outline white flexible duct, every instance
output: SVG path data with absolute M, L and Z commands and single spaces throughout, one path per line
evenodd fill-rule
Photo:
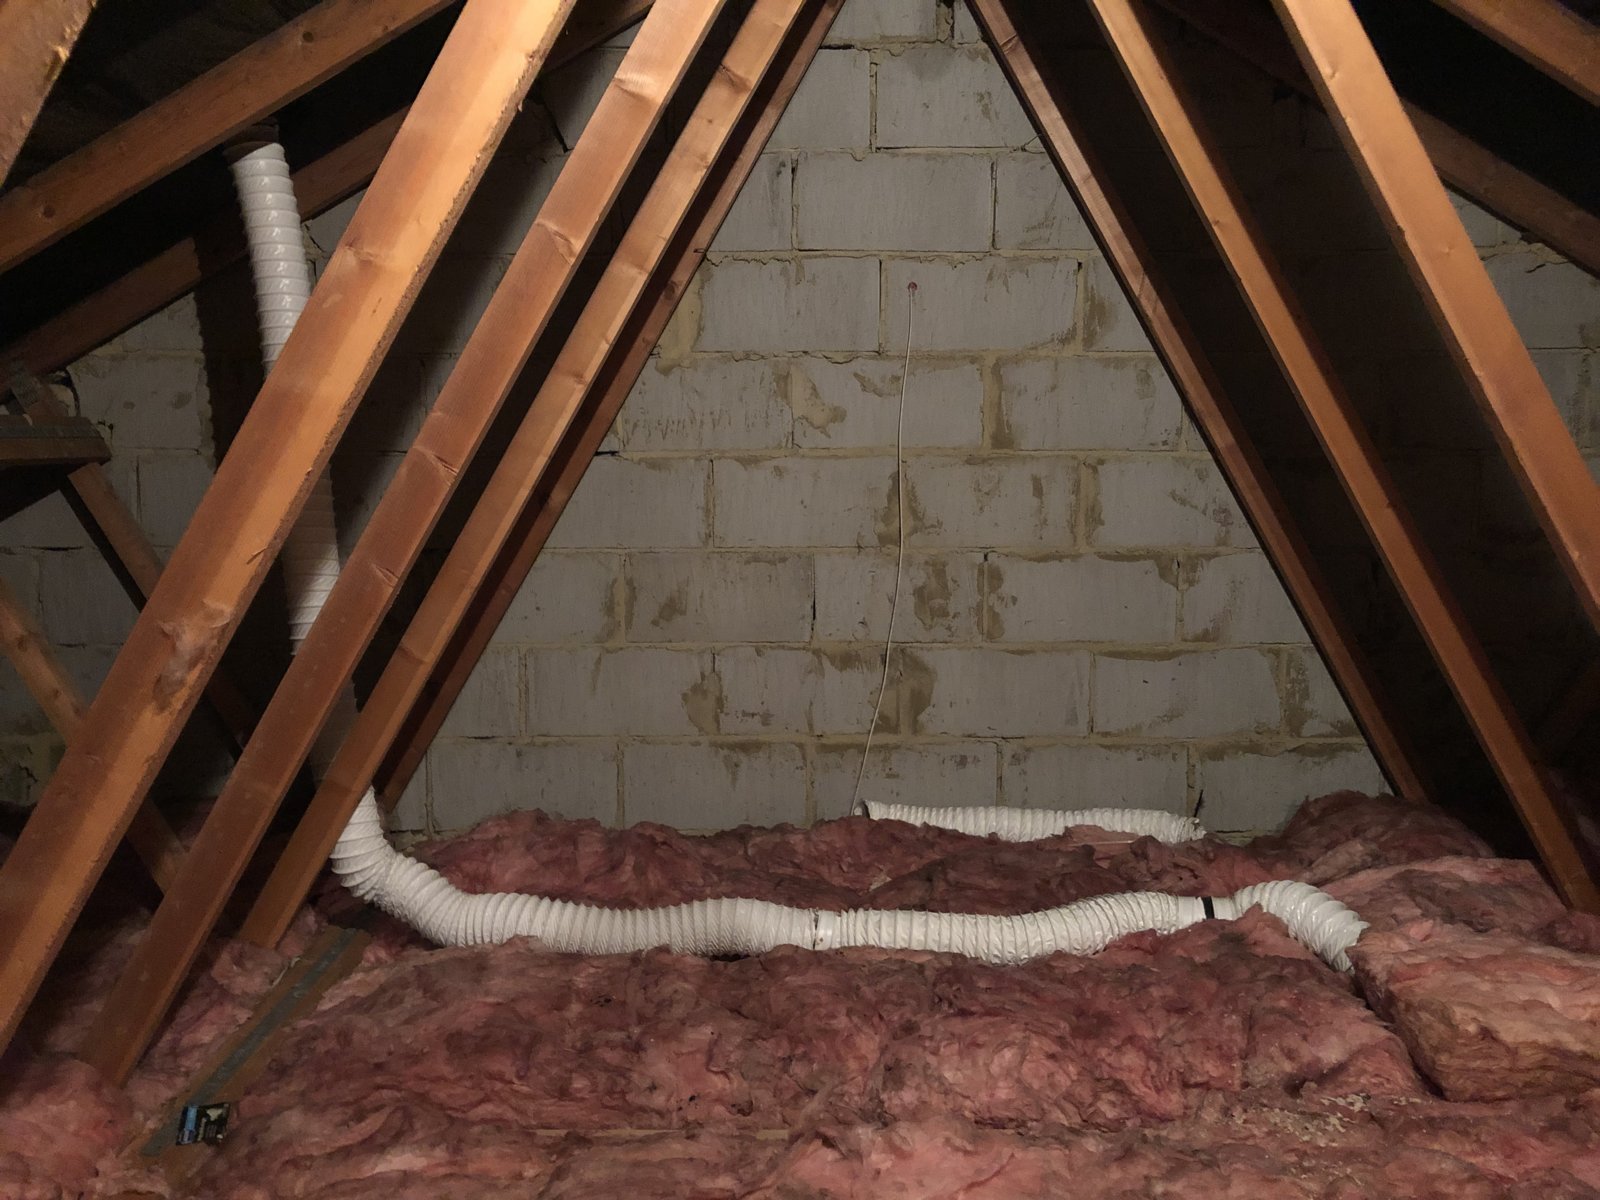
M 1292 934 L 1339 970 L 1350 969 L 1344 952 L 1366 926 L 1347 907 L 1308 885 L 1290 882 L 1259 885 L 1214 901 L 1144 892 L 1105 896 L 1050 910 L 1011 917 L 877 910 L 811 911 L 750 899 L 718 899 L 652 909 L 609 909 L 514 893 L 466 894 L 427 866 L 390 847 L 372 789 L 368 789 L 333 851 L 332 868 L 347 888 L 442 945 L 492 944 L 523 936 L 563 952 L 619 953 L 661 946 L 699 955 L 753 954 L 784 944 L 823 949 L 857 946 L 947 951 L 1004 965 L 1054 953 L 1092 954 L 1128 933 L 1150 930 L 1170 933 L 1211 916 L 1233 917 L 1258 904 L 1287 924 Z M 233 165 L 249 241 L 262 333 L 264 362 L 269 373 L 308 299 L 311 283 L 293 190 L 281 145 L 269 143 L 239 156 Z M 1048 836 L 1077 823 L 1180 842 L 1204 835 L 1196 822 L 1166 813 L 1106 809 L 1067 813 L 993 809 L 917 809 L 868 803 L 871 816 L 916 821 L 1019 840 Z M 340 572 L 331 484 L 323 475 L 284 547 L 282 562 L 290 598 L 292 639 L 297 650 L 324 603 Z M 356 714 L 353 690 L 347 683 L 310 756 L 320 778 Z
M 296 200 L 282 145 L 270 142 L 237 155 L 231 165 L 242 211 L 256 293 L 264 366 L 269 374 L 309 298 L 312 282 Z M 297 652 L 339 575 L 341 569 L 331 479 L 325 471 L 315 482 L 303 512 L 287 537 L 280 560 L 288 596 L 291 643 Z M 318 778 L 324 773 L 356 715 L 354 690 L 347 682 L 311 751 L 310 762 Z
M 867 910 L 836 912 L 800 909 L 749 899 L 717 899 L 650 909 L 611 909 L 513 893 L 465 894 L 429 866 L 395 852 L 388 842 L 373 792 L 368 790 L 335 848 L 331 866 L 343 884 L 358 898 L 388 912 L 438 944 L 456 946 L 498 943 L 526 936 L 553 950 L 580 953 L 625 953 L 661 946 L 698 955 L 753 954 L 786 944 L 816 949 L 863 946 L 954 952 L 1001 965 L 1055 953 L 1091 954 L 1129 933 L 1151 930 L 1168 934 L 1212 916 L 1231 919 L 1258 905 L 1284 922 L 1292 935 L 1338 970 L 1350 969 L 1346 951 L 1367 926 L 1350 909 L 1312 886 L 1290 880 L 1250 886 L 1229 897 L 1206 899 L 1143 892 L 1098 897 L 1042 912 L 1009 916 Z
M 1152 837 L 1171 845 L 1204 838 L 1206 830 L 1194 819 L 1159 810 L 1104 808 L 1061 811 L 987 807 L 942 807 L 893 804 L 864 800 L 860 806 L 868 817 L 937 827 L 979 836 L 994 835 L 1005 841 L 1030 841 L 1054 836 L 1073 826 L 1094 826 L 1113 832 Z

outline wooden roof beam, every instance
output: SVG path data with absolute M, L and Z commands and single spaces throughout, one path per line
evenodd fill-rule
M 1408 512 L 1401 495 L 1339 380 L 1221 157 L 1177 82 L 1178 74 L 1145 0 L 1088 0 L 1091 7 L 1267 341 L 1482 746 L 1517 809 L 1559 891 L 1569 904 L 1588 912 L 1600 912 L 1600 891 L 1582 856 L 1566 813 L 1553 792 L 1527 732 L 1494 674 L 1478 640 Z
M 10 661 L 26 687 L 63 741 L 70 743 L 81 727 L 87 706 L 74 681 L 49 646 L 47 637 L 4 582 L 0 579 L 0 650 Z M 182 842 L 148 797 L 141 805 L 128 830 L 126 839 L 158 887 L 165 891 L 175 878 L 184 853 Z
M 42 109 L 43 103 L 66 63 L 96 0 L 20 0 L 0 5 L 0 183 L 6 178 Z
M 1401 733 L 1401 723 L 1348 621 L 1332 599 L 1332 590 L 1181 306 L 1155 254 L 1150 251 L 1099 158 L 1084 113 L 1075 110 L 1043 56 L 1035 53 L 1018 31 L 1021 25 L 1007 0 L 974 0 L 973 10 L 1057 166 L 1111 263 L 1224 475 L 1397 794 L 1420 800 L 1428 794 L 1419 760 Z
M 191 291 L 247 253 L 237 214 L 230 206 L 197 231 L 18 338 L 0 352 L 0 363 L 20 362 L 41 376 L 66 366 Z M 293 185 L 304 217 L 318 216 L 369 184 L 408 110 L 402 109 L 369 126 L 339 146 L 293 172 Z M 562 66 L 632 25 L 648 11 L 653 0 L 589 0 L 564 28 L 544 67 L 545 74 Z
M 100 462 L 88 462 L 67 473 L 60 492 L 136 608 L 143 609 L 164 568 L 159 555 L 125 502 L 118 496 Z M 206 685 L 206 698 L 230 753 L 236 758 L 255 726 L 257 715 L 253 704 L 226 674 L 219 670 Z M 37 422 L 49 422 L 67 418 L 68 410 L 34 374 L 13 372 L 13 392 L 27 415 Z
M 325 469 L 335 445 L 548 52 L 574 0 L 469 0 L 282 353 L 91 707 L 82 734 L 65 754 L 0 873 L 0 1050 L 10 1037 L 124 828 L 133 816 L 305 502 L 311 483 Z
M 1428 155 L 1411 125 L 1349 0 L 1274 0 L 1275 6 L 1360 177 L 1468 387 L 1596 628 L 1600 630 L 1600 491 L 1449 198 L 1429 164 Z
M 1592 104 L 1600 105 L 1600 28 L 1554 0 L 1433 0 L 1441 7 Z
M 0 194 L 0 271 L 7 270 L 146 187 L 263 119 L 449 4 L 451 0 L 327 0 L 293 20 L 19 186 Z
M 415 562 L 629 179 L 676 91 L 694 63 L 728 0 L 657 0 L 495 290 L 460 357 L 262 717 L 261 723 L 195 840 L 193 856 L 111 990 L 86 1040 L 84 1056 L 118 1081 L 134 1067 L 244 871 L 309 750 Z
M 1501 158 L 1492 151 L 1411 102 L 1401 101 L 1440 176 L 1460 193 L 1517 228 L 1547 244 L 1593 274 L 1600 275 L 1600 218 Z M 1320 96 L 1266 10 L 1232 0 L 1154 0 L 1165 9 L 1228 48 L 1275 79 L 1320 103 Z
M 486 643 L 508 604 L 622 404 L 838 11 L 843 0 L 805 0 L 794 36 L 774 39 L 797 22 L 796 0 L 759 0 L 607 269 L 455 545 L 241 930 L 244 937 L 267 945 L 291 921 L 358 801 L 408 725 L 408 717 L 458 635 L 470 628 L 477 648 Z M 755 93 L 757 101 L 713 165 L 707 136 L 727 137 L 724 121 Z M 778 58 L 763 70 L 758 56 L 776 52 Z M 587 448 L 562 458 L 574 439 Z M 509 551 L 516 564 L 501 575 Z

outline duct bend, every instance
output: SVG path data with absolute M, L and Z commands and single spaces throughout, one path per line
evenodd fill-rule
M 1194 819 L 1159 810 L 1107 808 L 1060 811 L 983 807 L 926 807 L 863 801 L 861 807 L 867 816 L 948 829 L 979 836 L 994 835 L 1005 841 L 1027 841 L 1052 837 L 1073 826 L 1094 826 L 1113 832 L 1152 837 L 1169 845 L 1204 838 L 1206 830 Z
M 260 327 L 264 367 L 269 374 L 307 303 L 312 285 L 296 198 L 282 146 L 270 140 L 264 144 L 241 144 L 231 164 L 249 248 Z M 341 569 L 331 479 L 325 471 L 315 481 L 307 503 L 285 541 L 280 560 L 288 598 L 291 643 L 296 652 L 336 582 Z M 309 757 L 315 774 L 321 778 L 357 713 L 353 689 L 346 684 Z
M 863 910 L 840 912 L 804 910 L 751 899 L 716 899 L 652 909 L 611 909 L 513 893 L 465 894 L 429 866 L 400 854 L 388 843 L 373 791 L 368 790 L 335 848 L 331 867 L 353 895 L 391 914 L 439 945 L 457 946 L 496 943 L 529 936 L 551 950 L 579 953 L 624 953 L 660 946 L 698 955 L 752 954 L 789 944 L 818 950 L 854 946 L 954 952 L 1001 965 L 1056 953 L 1091 954 L 1129 933 L 1151 930 L 1169 934 L 1213 915 L 1231 919 L 1258 905 L 1284 921 L 1293 935 L 1338 970 L 1350 969 L 1345 951 L 1366 927 L 1349 908 L 1309 885 L 1288 880 L 1248 887 L 1230 897 L 1206 899 L 1145 892 L 1097 897 L 1046 911 L 1014 916 Z

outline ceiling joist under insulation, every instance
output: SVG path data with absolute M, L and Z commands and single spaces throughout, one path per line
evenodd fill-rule
M 163 868 L 167 897 L 95 1021 L 83 1054 L 115 1079 L 131 1071 L 250 862 L 341 689 L 352 674 L 620 197 L 633 188 L 643 196 L 419 609 L 244 921 L 245 936 L 269 944 L 282 933 L 367 786 L 398 797 L 522 583 L 827 33 L 842 0 L 657 0 L 320 614 L 260 721 L 234 720 L 243 755 L 193 844 Z M 1571 905 L 1600 912 L 1595 875 L 1539 749 L 1377 450 L 1330 351 L 1303 311 L 1306 283 L 1286 275 L 1168 52 L 1173 22 L 1147 0 L 975 0 L 978 18 L 1396 790 L 1438 797 L 1414 710 L 1354 633 L 1347 603 L 1322 567 L 1321 528 L 1256 434 L 1261 405 L 1291 406 L 1311 432 L 1466 723 L 1559 889 Z M 467 0 L 410 110 L 379 119 L 296 174 L 312 213 L 371 186 L 165 571 L 146 563 L 140 618 L 88 712 L 36 656 L 38 686 L 56 691 L 69 748 L 0 874 L 0 1047 L 10 1036 L 117 843 L 144 809 L 152 780 L 214 676 L 221 656 L 516 109 L 540 67 L 606 35 L 651 5 L 586 6 L 558 44 L 574 0 Z M 1320 100 L 1440 337 L 1590 618 L 1600 626 L 1600 492 L 1587 472 L 1434 172 L 1594 270 L 1596 215 L 1519 170 L 1462 171 L 1462 161 L 1490 153 L 1413 106 L 1414 130 L 1353 9 L 1343 0 L 1275 0 L 1277 21 L 1263 9 L 1227 23 L 1222 42 L 1244 28 L 1262 55 Z M 329 0 L 0 198 L 0 265 L 12 268 L 446 6 L 428 0 Z M 174 299 L 243 251 L 234 225 L 221 219 L 8 339 L 8 357 L 38 371 L 53 369 Z M 1152 246 L 1178 228 L 1191 231 L 1190 252 L 1236 291 L 1203 295 Z M 1279 387 L 1265 398 L 1239 382 L 1235 355 L 1216 353 L 1219 325 L 1275 364 Z M 644 172 L 644 150 L 675 98 L 696 104 L 663 167 Z M 1557 67 L 1530 35 L 1522 55 L 1581 91 L 1582 70 Z M 1116 76 L 1091 96 L 1070 62 L 1086 57 Z M 1152 151 L 1133 166 L 1125 141 L 1130 120 Z M 711 36 L 726 10 L 742 17 L 730 40 Z M 1215 5 L 1183 14 L 1203 31 Z

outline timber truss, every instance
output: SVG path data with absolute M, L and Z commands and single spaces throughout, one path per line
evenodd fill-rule
M 99 692 L 85 707 L 35 628 L 0 594 L 7 644 L 68 742 L 66 752 L 0 874 L 0 1049 L 10 1037 L 119 841 L 128 836 L 148 861 L 165 897 L 80 1050 L 114 1080 L 129 1074 L 230 903 L 243 937 L 270 946 L 285 932 L 365 788 L 398 798 L 533 564 L 827 33 L 843 0 L 609 0 L 467 0 L 415 101 L 295 171 L 295 185 L 308 216 L 367 188 L 300 321 L 168 563 L 161 565 L 91 460 L 73 466 L 63 485 L 143 611 Z M 1348 596 L 1328 575 L 1316 512 L 1262 446 L 1262 411 L 1274 403 L 1299 423 L 1340 486 L 1335 503 L 1360 533 L 1556 887 L 1574 907 L 1600 912 L 1600 892 L 1575 810 L 1552 783 L 1553 746 L 1537 744 L 1482 645 L 1484 635 L 1434 557 L 1306 307 L 1191 92 L 1172 48 L 1179 38 L 1211 37 L 1321 105 L 1452 361 L 1587 618 L 1600 629 L 1600 495 L 1439 180 L 1592 271 L 1600 269 L 1600 217 L 1397 92 L 1349 0 L 1021 0 L 972 0 L 972 8 L 1397 793 L 1419 798 L 1435 794 L 1413 734 L 1417 718 L 1355 634 Z M 643 16 L 644 22 L 317 619 L 263 712 L 251 712 L 218 672 L 220 659 L 533 79 Z M 329 0 L 0 198 L 0 271 L 14 268 L 449 5 L 442 0 Z M 342 685 L 351 677 L 563 301 L 582 307 L 475 503 L 328 771 L 261 879 L 236 894 Z M 192 289 L 244 250 L 229 221 L 224 216 L 19 336 L 0 358 L 38 376 L 59 368 Z M 1553 0 L 1437 0 L 1591 106 L 1600 88 L 1595 30 Z M 0 90 L 11 126 L 0 132 L 0 176 L 9 167 L 53 77 L 45 57 L 64 54 L 90 6 L 85 0 L 35 0 L 0 17 Z M 202 699 L 234 736 L 238 761 L 197 834 L 185 847 L 148 802 L 155 776 Z M 1569 745 L 1592 716 L 1600 687 L 1593 671 L 1580 678 L 1556 724 Z M 572 286 L 613 214 L 628 223 L 587 294 Z M 658 168 L 641 168 L 674 100 L 692 109 Z M 3 28 L 23 11 L 55 17 L 46 43 Z M 20 389 L 30 420 L 64 417 L 49 392 Z M 1175 230 L 1189 233 L 1184 271 L 1165 261 Z

